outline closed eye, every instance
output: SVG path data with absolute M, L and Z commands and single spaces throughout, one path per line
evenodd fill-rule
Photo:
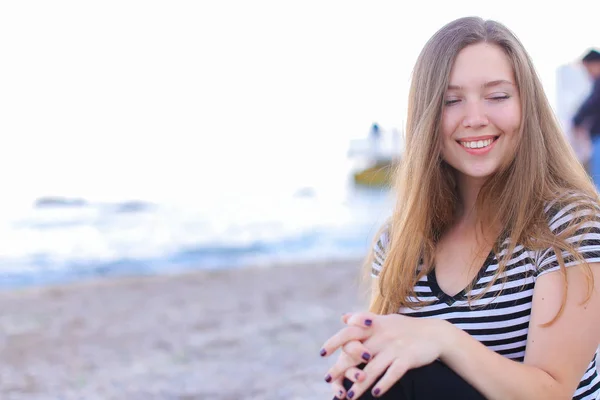
M 510 98 L 510 96 L 506 95 L 502 95 L 504 96 L 496 96 L 489 98 L 490 100 L 495 101 L 501 101 L 506 100 Z
M 458 99 L 452 99 L 450 100 L 445 100 L 444 104 L 447 106 L 450 106 L 459 102 L 461 101 Z

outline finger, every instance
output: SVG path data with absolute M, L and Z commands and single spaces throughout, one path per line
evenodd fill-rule
M 366 376 L 365 372 L 360 369 L 356 367 L 350 367 L 345 371 L 344 375 L 346 378 L 354 383 L 359 382 L 361 382 L 365 380 Z
M 352 313 L 344 313 L 341 318 L 341 321 L 345 324 L 347 324 L 348 319 L 354 314 Z
M 320 351 L 320 355 L 323 357 L 328 356 L 334 353 L 337 349 L 341 347 L 345 344 L 350 341 L 357 340 L 363 340 L 369 337 L 369 332 L 365 329 L 357 327 L 345 327 L 339 331 L 325 342 Z
M 381 378 L 377 382 L 371 391 L 372 395 L 375 397 L 381 396 L 385 393 L 397 382 L 404 376 L 408 370 L 408 363 L 404 361 L 397 358 L 391 364 L 387 370 Z
M 343 377 L 335 380 L 331 381 L 331 387 L 333 391 L 335 398 L 340 399 L 345 399 L 346 397 L 346 391 L 343 385 Z
M 367 362 L 372 358 L 372 353 L 367 346 L 360 341 L 351 341 L 343 345 L 342 349 L 344 353 L 351 357 L 352 359 L 361 363 L 363 362 Z
M 376 355 L 372 358 L 369 364 L 364 368 L 363 373 L 365 374 L 365 378 L 359 382 L 355 382 L 347 391 L 346 396 L 349 399 L 357 399 L 369 388 L 373 386 L 379 377 L 382 376 L 386 369 L 391 365 L 394 360 L 389 354 L 384 352 Z M 382 393 L 380 388 L 379 394 Z
M 336 362 L 331 367 L 327 372 L 324 378 L 326 382 L 337 380 L 344 377 L 346 371 L 351 368 L 355 367 L 360 364 L 360 363 L 345 353 L 342 353 L 338 358 Z
M 348 325 L 360 327 L 371 327 L 376 319 L 377 319 L 378 315 L 368 312 L 362 312 L 360 313 L 354 313 L 347 319 L 346 324 Z

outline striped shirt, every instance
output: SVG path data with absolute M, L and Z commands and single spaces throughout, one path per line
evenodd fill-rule
M 454 296 L 447 295 L 440 289 L 433 271 L 421 278 L 415 285 L 415 294 L 420 300 L 432 303 L 416 310 L 404 307 L 399 310 L 400 314 L 416 317 L 444 319 L 468 333 L 490 349 L 514 361 L 524 362 L 534 287 L 538 277 L 560 269 L 556 255 L 552 249 L 541 251 L 529 250 L 520 245 L 516 246 L 504 271 L 500 278 L 480 300 L 472 299 L 470 308 L 467 298 L 481 293 L 493 277 L 498 267 L 498 261 L 508 250 L 508 239 L 502 244 L 500 254 L 490 253 L 469 289 L 466 289 Z M 600 211 L 592 222 L 588 223 L 567 240 L 577 244 L 576 248 L 587 262 L 600 262 Z M 573 399 L 600 399 L 600 380 L 596 368 L 598 350 L 586 370 L 574 395 Z M 574 202 L 559 209 L 550 206 L 546 208 L 551 230 L 555 233 L 560 232 L 576 215 L 572 211 Z M 385 260 L 386 250 L 389 244 L 389 234 L 385 229 L 374 246 L 374 259 L 372 267 L 372 274 L 375 278 L 380 272 Z M 565 251 L 563 255 L 566 267 L 576 265 L 577 261 Z M 586 211 L 577 211 L 578 215 L 586 214 Z

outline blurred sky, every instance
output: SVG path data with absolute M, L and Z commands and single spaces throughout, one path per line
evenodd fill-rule
M 182 180 L 199 190 L 248 184 L 251 170 L 280 181 L 301 168 L 318 170 L 312 161 L 323 160 L 336 149 L 345 154 L 348 138 L 364 136 L 374 120 L 387 129 L 402 126 L 410 71 L 423 43 L 446 22 L 461 16 L 474 15 L 500 20 L 515 32 L 531 54 L 550 97 L 554 101 L 556 67 L 577 60 L 589 46 L 600 46 L 600 1 L 537 2 L 517 1 L 333 1 L 329 0 L 277 1 L 151 1 L 110 0 L 94 1 L 21 1 L 5 1 L 0 4 L 0 171 L 5 202 L 12 192 L 24 197 L 51 194 L 105 197 L 168 193 Z M 272 167 L 299 163 L 299 168 Z

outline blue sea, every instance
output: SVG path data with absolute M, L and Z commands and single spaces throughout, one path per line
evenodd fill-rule
M 392 203 L 389 190 L 357 187 L 352 180 L 352 173 L 357 166 L 345 155 L 345 148 L 332 154 L 310 157 L 310 163 L 302 164 L 306 157 L 289 156 L 285 163 L 277 156 L 276 174 L 263 166 L 257 169 L 249 160 L 243 171 L 231 172 L 215 170 L 190 179 L 191 174 L 179 174 L 180 179 L 133 180 L 130 185 L 147 186 L 136 191 L 142 195 L 134 197 L 122 190 L 103 195 L 102 188 L 109 190 L 114 186 L 99 184 L 94 196 L 72 196 L 77 190 L 42 192 L 10 203 L 11 207 L 0 214 L 0 287 L 7 288 L 70 282 L 91 278 L 129 275 L 170 273 L 189 270 L 235 268 L 253 265 L 272 265 L 305 261 L 345 259 L 364 256 L 376 231 L 390 212 Z

